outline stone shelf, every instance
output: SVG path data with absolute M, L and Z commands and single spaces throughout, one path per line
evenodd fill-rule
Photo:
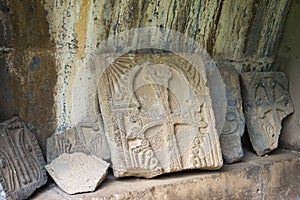
M 152 179 L 134 178 L 129 178 L 115 179 L 111 174 L 100 186 L 94 193 L 86 193 L 74 195 L 68 195 L 58 188 L 54 183 L 50 183 L 45 187 L 35 193 L 30 199 L 36 200 L 69 199 L 67 200 L 104 199 L 277 199 L 300 199 L 300 152 L 289 151 L 285 150 L 277 150 L 268 156 L 260 157 L 248 152 L 240 163 L 229 165 L 224 165 L 220 171 L 187 171 L 160 176 Z

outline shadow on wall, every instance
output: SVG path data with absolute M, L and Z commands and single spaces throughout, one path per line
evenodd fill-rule
M 12 115 L 18 115 L 24 120 L 30 123 L 43 150 L 45 153 L 46 140 L 50 134 L 54 132 L 56 124 L 55 120 L 54 103 L 54 92 L 57 77 L 56 72 L 54 52 L 54 43 L 50 40 L 49 29 L 49 25 L 46 19 L 46 12 L 40 0 L 32 1 L 27 0 L 23 1 L 5 0 L 0 2 L 0 92 L 0 121 L 8 120 Z

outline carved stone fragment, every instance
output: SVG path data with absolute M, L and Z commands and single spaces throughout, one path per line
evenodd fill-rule
M 98 93 L 105 127 L 105 131 L 110 149 L 114 173 L 115 177 L 132 176 L 139 176 L 149 178 L 165 173 L 189 169 L 219 169 L 222 165 L 222 159 L 218 135 L 215 126 L 215 121 L 209 89 L 206 85 L 205 62 L 198 61 L 199 69 L 185 59 L 179 56 L 171 54 L 154 55 L 146 54 L 125 54 L 113 60 L 103 73 L 99 80 Z M 196 58 L 191 55 L 189 61 Z
M 225 122 L 223 128 L 222 133 L 220 136 L 220 141 L 222 152 L 223 158 L 226 163 L 233 163 L 239 161 L 243 156 L 243 152 L 241 140 L 241 136 L 243 135 L 245 126 L 245 120 L 242 107 L 242 101 L 240 87 L 239 76 L 233 65 L 229 64 L 223 64 L 218 67 L 222 76 L 225 86 L 227 102 L 227 110 L 225 118 Z
M 288 82 L 287 76 L 282 72 L 250 72 L 241 74 L 242 86 L 243 103 L 246 119 L 247 128 L 252 145 L 257 154 L 261 156 L 277 148 L 278 144 L 278 141 L 281 129 L 281 120 L 294 111 L 293 108 L 289 93 Z
M 56 183 L 61 189 L 69 194 L 73 194 L 85 192 L 91 192 L 95 190 L 106 177 L 109 164 L 106 162 L 92 155 L 87 155 L 83 153 L 75 153 L 71 154 L 63 154 L 51 162 L 51 164 L 47 165 L 46 168 L 49 173 Z
M 41 150 L 33 133 L 29 129 L 26 124 L 17 117 L 14 117 L 0 124 L 0 199 L 27 199 L 35 190 L 43 185 L 47 182 L 47 177 L 45 167 L 45 162 Z
M 63 132 L 59 134 L 53 134 L 47 141 L 47 163 L 49 164 L 53 160 L 61 155 L 61 154 L 65 153 L 84 152 L 82 153 L 93 155 L 106 161 L 110 161 L 110 154 L 106 138 L 104 134 L 103 127 L 103 123 L 101 115 L 97 115 L 99 116 L 92 117 L 84 120 L 80 122 L 74 127 Z

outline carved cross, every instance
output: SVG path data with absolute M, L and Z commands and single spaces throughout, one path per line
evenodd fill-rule
M 258 87 L 256 88 L 260 87 L 264 89 L 263 90 L 266 96 L 266 100 L 263 100 L 263 99 L 259 97 L 256 99 L 256 103 L 259 117 L 264 118 L 266 113 L 270 112 L 271 111 L 275 121 L 273 122 L 276 124 L 281 124 L 281 120 L 278 111 L 282 111 L 285 112 L 286 108 L 287 105 L 289 100 L 287 96 L 281 96 L 281 98 L 277 99 L 275 99 L 274 88 L 275 90 L 276 85 L 278 85 L 276 81 L 272 78 L 266 78 L 262 80 L 261 80 Z

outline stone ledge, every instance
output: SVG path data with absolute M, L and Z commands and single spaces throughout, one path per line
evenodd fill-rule
M 48 199 L 58 199 L 79 200 L 92 199 L 96 200 L 101 199 L 276 199 L 300 199 L 300 152 L 295 152 L 282 150 L 278 150 L 268 156 L 258 157 L 251 153 L 247 153 L 240 163 L 229 165 L 224 165 L 220 171 L 199 171 L 195 170 L 163 175 L 153 179 L 131 178 L 116 179 L 112 176 L 109 176 L 94 193 L 88 193 L 73 195 L 68 195 L 58 188 L 55 184 L 51 183 L 35 194 L 31 199 L 37 200 Z

